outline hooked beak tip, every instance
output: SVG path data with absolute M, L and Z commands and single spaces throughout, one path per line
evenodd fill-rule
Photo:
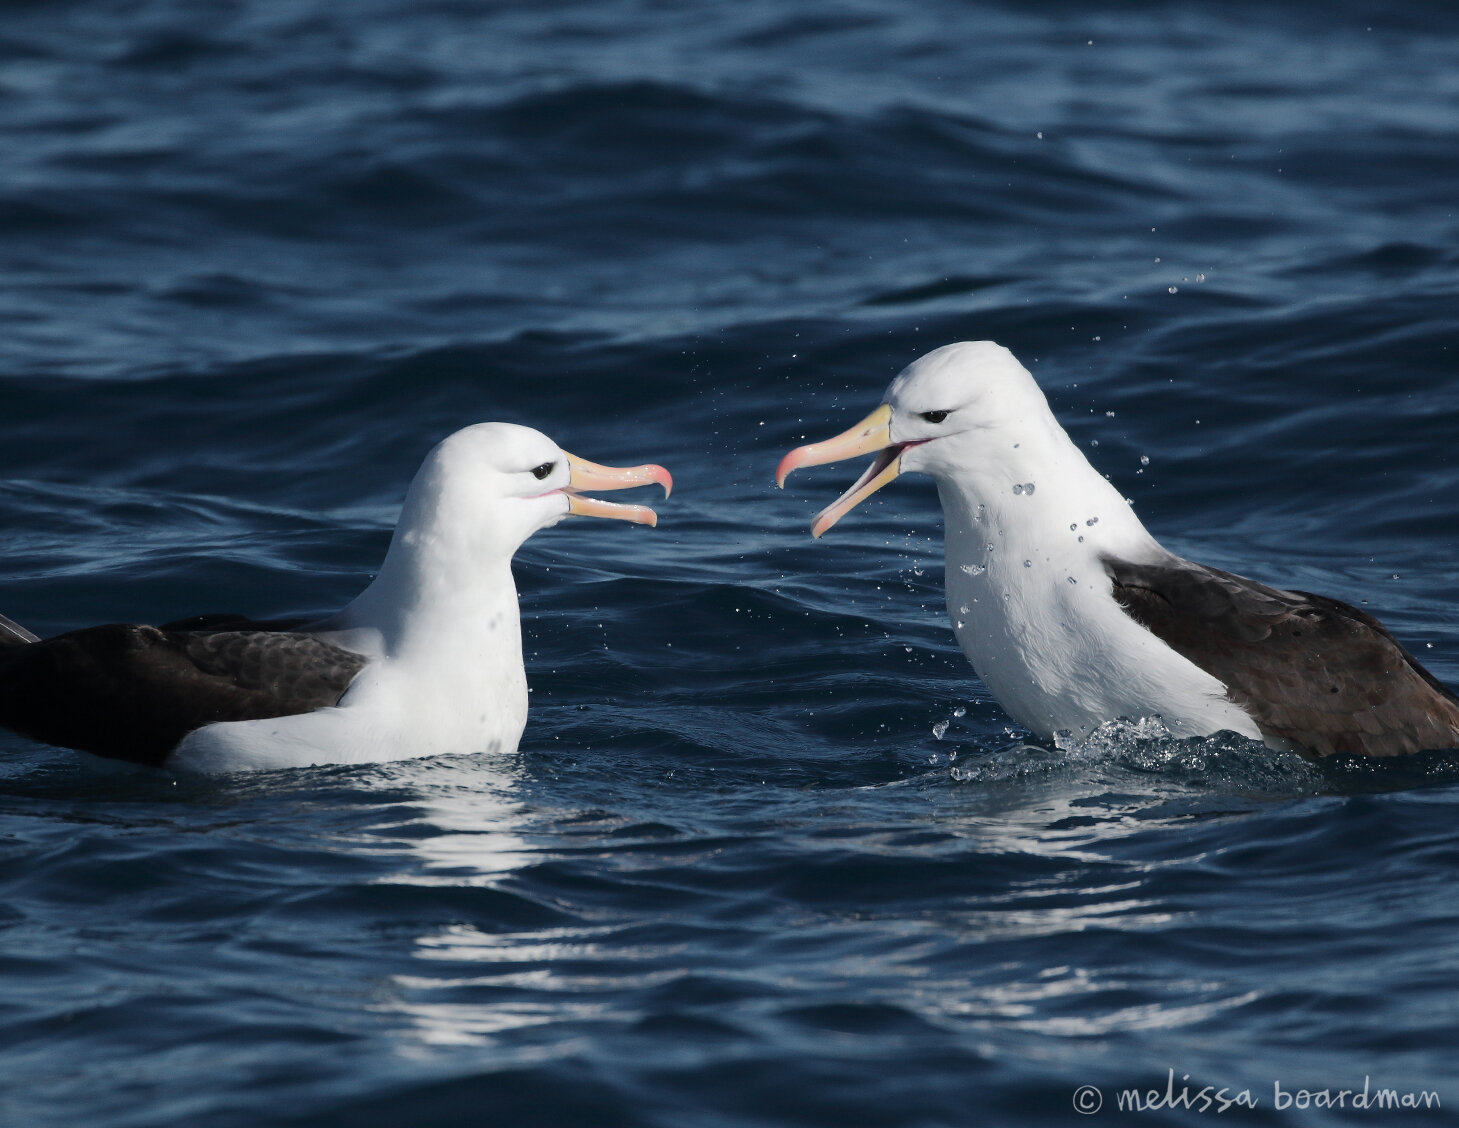
M 775 473 L 775 481 L 778 488 L 784 489 L 786 481 L 790 473 L 806 464 L 805 457 L 807 448 L 803 446 L 795 449 L 784 455 L 777 465 Z
M 640 468 L 643 472 L 647 483 L 659 484 L 663 488 L 665 500 L 669 497 L 673 488 L 673 480 L 668 470 L 656 464 L 650 464 Z

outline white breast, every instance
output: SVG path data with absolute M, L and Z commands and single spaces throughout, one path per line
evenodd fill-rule
M 212 724 L 190 733 L 168 759 L 169 767 L 211 773 L 331 764 L 364 763 L 449 754 L 513 752 L 519 743 L 528 712 L 528 692 L 522 658 L 518 602 L 509 571 L 503 568 L 493 582 L 448 601 L 424 601 L 409 616 L 397 616 L 408 625 L 393 638 L 385 631 L 383 649 L 357 677 L 337 706 L 294 716 Z M 340 626 L 350 628 L 352 614 L 369 622 L 379 619 L 367 593 L 339 615 Z M 379 636 L 380 632 L 366 628 L 364 634 Z
M 445 754 L 511 752 L 518 746 L 527 718 L 527 686 L 519 663 L 515 678 L 457 686 L 427 682 L 387 660 L 364 670 L 338 706 L 294 716 L 208 725 L 189 734 L 169 758 L 169 767 L 211 773 L 334 764 L 366 763 Z
M 1180 655 L 1128 616 L 1115 600 L 1100 556 L 1108 551 L 1133 559 L 1152 559 L 1164 554 L 1113 488 L 1101 479 L 1061 483 L 1048 464 L 1037 481 L 1030 473 L 1021 481 L 991 482 L 980 496 L 960 482 L 938 480 L 946 524 L 946 591 L 948 610 L 958 642 L 986 686 L 1013 717 L 1045 739 L 1062 730 L 1081 735 L 1112 719 L 1157 716 L 1177 735 L 1203 735 L 1228 729 L 1260 740 L 1258 728 L 1247 713 L 1227 699 L 1225 685 Z

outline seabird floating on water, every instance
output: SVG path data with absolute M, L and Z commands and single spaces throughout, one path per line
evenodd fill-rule
M 811 533 L 817 538 L 859 502 L 903 472 L 924 472 L 936 481 L 946 527 L 945 593 L 957 640 L 983 682 L 1015 719 L 1045 739 L 1065 730 L 1080 735 L 1114 719 L 1157 716 L 1176 736 L 1206 735 L 1225 730 L 1310 754 L 1390 755 L 1459 746 L 1459 702 L 1377 620 L 1350 605 L 1310 593 L 1278 589 L 1178 557 L 1157 544 L 1116 489 L 1091 466 L 1058 424 L 1030 373 L 1006 349 L 991 342 L 963 342 L 936 349 L 902 371 L 872 415 L 839 436 L 792 450 L 778 465 L 778 485 L 795 469 L 875 452 L 873 463 L 849 490 L 814 519 Z
M 569 455 L 539 431 L 507 423 L 482 423 L 451 434 L 431 451 L 410 485 L 385 561 L 373 582 L 342 611 L 324 621 L 252 621 L 237 615 L 205 615 L 154 626 L 112 623 L 42 639 L 0 616 L 0 724 L 40 741 L 145 764 L 218 771 L 397 759 L 445 753 L 513 751 L 528 713 L 517 595 L 510 567 L 511 556 L 531 534 L 573 513 L 656 525 L 652 509 L 583 497 L 581 489 L 610 490 L 655 483 L 670 491 L 671 475 L 657 464 L 614 469 Z

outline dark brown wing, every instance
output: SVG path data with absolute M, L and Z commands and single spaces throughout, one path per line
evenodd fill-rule
M 115 624 L 79 630 L 34 643 L 0 649 L 0 724 L 39 741 L 157 766 L 188 732 L 211 723 L 293 715 L 336 704 L 367 659 L 308 634 L 271 631 L 178 632 L 137 625 Z
M 303 617 L 268 620 L 254 620 L 237 613 L 209 613 L 191 616 L 161 624 L 159 630 L 170 631 L 296 631 L 314 621 Z
M 1459 746 L 1459 699 L 1438 682 L 1376 619 L 1345 603 L 1309 593 L 1276 589 L 1227 572 L 1172 557 L 1167 562 L 1144 566 L 1112 558 L 1105 559 L 1115 598 L 1130 615 L 1170 647 L 1223 682 L 1231 700 L 1247 710 L 1266 736 L 1285 739 L 1315 754 L 1391 755 Z

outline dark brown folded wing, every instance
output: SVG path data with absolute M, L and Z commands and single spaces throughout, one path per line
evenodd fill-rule
M 210 632 L 233 631 L 297 631 L 307 628 L 310 623 L 316 621 L 304 617 L 264 620 L 255 620 L 237 613 L 209 613 L 191 616 L 161 624 L 158 629 L 166 632 L 177 631 L 206 631 Z
M 1345 603 L 1309 593 L 1277 589 L 1222 571 L 1173 557 L 1159 564 L 1134 564 L 1113 558 L 1104 560 L 1116 599 L 1134 619 L 1179 653 L 1226 684 L 1230 699 L 1247 710 L 1265 735 L 1288 740 L 1317 755 L 1342 754 L 1391 755 L 1459 746 L 1459 700 L 1418 663 L 1376 619 Z
M 367 660 L 307 633 L 263 630 L 179 631 L 129 624 L 114 624 L 83 629 L 38 642 L 0 649 L 0 723 L 35 740 L 157 766 L 187 733 L 210 723 L 288 716 L 336 704 Z

